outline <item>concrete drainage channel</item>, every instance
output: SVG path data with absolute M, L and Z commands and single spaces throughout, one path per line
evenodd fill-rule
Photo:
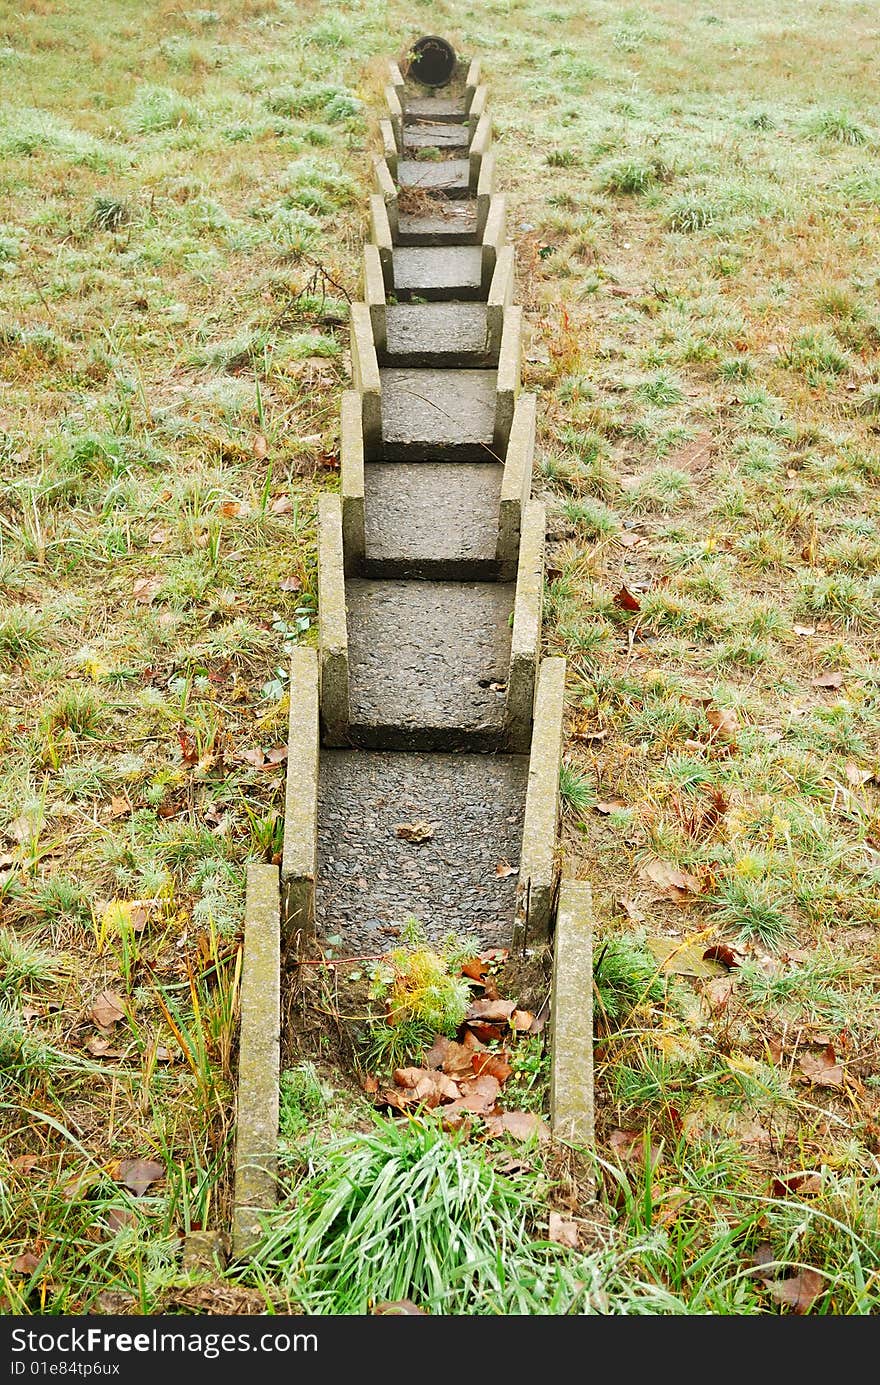
M 281 954 L 335 933 L 352 956 L 384 950 L 381 929 L 417 917 L 436 940 L 452 929 L 478 936 L 486 946 L 541 947 L 553 939 L 551 1114 L 557 1136 L 584 1145 L 593 1139 L 591 902 L 587 884 L 558 878 L 556 857 L 566 661 L 540 658 L 545 518 L 543 506 L 530 498 L 537 397 L 520 392 L 521 309 L 515 305 L 515 251 L 506 241 L 506 197 L 497 191 L 488 90 L 476 59 L 468 66 L 434 38 L 416 46 L 406 78 L 391 62 L 370 213 L 370 240 L 363 251 L 363 301 L 351 305 L 352 388 L 341 399 L 341 492 L 319 500 L 319 650 L 296 650 L 291 667 L 289 748 L 282 866 L 249 868 L 242 982 L 233 1252 L 245 1256 L 259 1233 L 259 1213 L 274 1203 L 280 1054 Z M 395 834 L 396 824 L 428 820 L 435 831 L 417 852 Z M 518 873 L 498 874 L 498 861 L 518 862 Z

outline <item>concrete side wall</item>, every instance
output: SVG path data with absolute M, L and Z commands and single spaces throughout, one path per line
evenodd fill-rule
M 496 414 L 493 446 L 498 454 L 503 456 L 508 444 L 515 404 L 520 388 L 522 341 L 522 307 L 509 305 L 505 312 L 498 361 Z
M 350 718 L 347 622 L 343 554 L 342 507 L 340 496 L 327 494 L 319 497 L 318 514 L 318 584 L 320 647 L 320 706 L 324 741 L 330 745 L 346 744 Z
M 502 581 L 515 577 L 519 551 L 522 513 L 530 493 L 536 429 L 537 396 L 533 394 L 520 394 L 516 401 L 504 464 L 499 512 L 499 531 L 497 553 Z
M 290 697 L 284 831 L 281 871 L 282 927 L 286 943 L 296 946 L 313 934 L 315 890 L 317 874 L 317 819 L 319 752 L 319 659 L 317 650 L 305 647 L 294 650 L 291 660 L 289 696 Z
M 350 303 L 350 343 L 351 367 L 354 387 L 361 397 L 363 438 L 367 453 L 372 454 L 380 448 L 382 429 L 381 402 L 381 381 L 369 307 L 366 303 Z
M 240 1257 L 250 1250 L 259 1233 L 258 1210 L 271 1207 L 276 1201 L 276 1152 L 279 1117 L 280 1048 L 280 905 L 278 867 L 251 863 L 248 867 L 241 993 L 241 1014 L 236 1131 L 236 1162 L 233 1227 L 233 1253 Z
M 494 352 L 500 352 L 506 310 L 512 305 L 515 286 L 515 253 L 513 247 L 508 245 L 503 247 L 497 257 L 495 268 L 489 288 L 487 304 L 487 329 L 489 349 Z
M 507 202 L 505 194 L 495 194 L 491 197 L 481 243 L 482 247 L 481 282 L 484 291 L 488 293 L 498 256 L 506 243 L 507 228 L 506 224 L 507 210 Z
M 341 400 L 340 457 L 344 570 L 347 575 L 355 575 L 361 570 L 365 554 L 364 447 L 361 396 L 357 391 L 344 391 Z
M 371 194 L 369 198 L 370 220 L 370 233 L 371 241 L 378 249 L 386 291 L 391 294 L 394 288 L 393 242 L 389 218 L 383 198 L 378 194 Z
M 527 753 L 531 740 L 536 679 L 541 629 L 544 570 L 545 508 L 541 502 L 531 500 L 524 509 L 519 552 L 506 705 L 507 735 L 510 749 L 518 753 Z
M 487 108 L 480 117 L 478 121 L 472 137 L 469 149 L 469 185 L 471 193 L 476 194 L 477 190 L 483 161 L 487 156 L 491 148 L 493 131 L 491 115 Z
M 588 882 L 563 879 L 560 886 L 554 943 L 551 1007 L 551 1060 L 550 1083 L 551 1120 L 555 1137 L 573 1145 L 583 1146 L 592 1144 L 594 1136 L 593 983 L 593 925 L 591 891 Z
M 373 339 L 377 353 L 385 352 L 387 342 L 386 292 L 379 248 L 375 244 L 366 243 L 363 250 L 362 275 L 363 298 L 369 309 Z
M 539 673 L 530 754 L 522 849 L 519 872 L 517 914 L 514 930 L 514 947 L 519 950 L 546 942 L 550 934 L 556 881 L 555 857 L 559 806 L 559 777 L 562 753 L 564 697 L 566 660 L 560 656 L 543 660 Z

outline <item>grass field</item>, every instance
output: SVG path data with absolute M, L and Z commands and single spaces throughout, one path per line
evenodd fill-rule
M 540 392 L 540 461 L 533 488 L 551 507 L 545 650 L 569 655 L 570 720 L 563 781 L 568 868 L 593 880 L 597 905 L 597 1199 L 586 1197 L 576 1169 L 533 1150 L 523 1183 L 498 1172 L 486 1151 L 386 1127 L 364 1141 L 364 1110 L 305 1066 L 286 1082 L 290 1178 L 301 1175 L 305 1132 L 317 1123 L 342 1142 L 321 1155 L 313 1206 L 332 1196 L 340 1159 L 360 1158 L 367 1178 L 386 1161 L 484 1199 L 499 1242 L 522 1250 L 468 1289 L 419 1286 L 434 1311 L 534 1312 L 876 1312 L 880 1303 L 880 701 L 876 666 L 880 580 L 880 26 L 872 4 L 812 0 L 616 3 L 322 4 L 224 0 L 217 8 L 37 0 L 24 11 L 0 4 L 0 1046 L 4 1134 L 0 1148 L 0 1299 L 6 1312 L 210 1310 L 211 1294 L 179 1276 L 180 1232 L 226 1218 L 243 866 L 280 850 L 288 650 L 315 637 L 315 495 L 337 484 L 337 397 L 347 378 L 347 297 L 355 297 L 383 60 L 428 28 L 481 55 L 492 87 L 502 182 L 509 194 L 528 333 L 524 383 Z M 255 1301 L 349 1312 L 360 1290 L 298 1281 L 309 1229 L 279 1221 L 253 1271 L 229 1278 L 219 1311 L 251 1311 Z M 550 1248 L 545 1226 L 555 1206 L 577 1220 L 581 1250 Z M 378 1236 L 395 1208 L 377 1198 L 362 1214 Z M 462 1224 L 462 1242 L 479 1261 L 486 1228 Z

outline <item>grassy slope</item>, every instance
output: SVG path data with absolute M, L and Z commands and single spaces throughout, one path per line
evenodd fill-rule
M 541 476 L 553 512 L 546 645 L 572 658 L 566 845 L 571 865 L 595 878 L 606 954 L 600 984 L 608 1007 L 638 968 L 642 934 L 739 940 L 748 956 L 732 987 L 676 981 L 613 1021 L 600 1049 L 600 1132 L 651 1125 L 665 1148 L 648 1198 L 611 1198 L 613 1276 L 657 1284 L 656 1307 L 752 1311 L 768 1301 L 741 1272 L 740 1197 L 800 1168 L 825 1170 L 821 1194 L 766 1203 L 777 1252 L 829 1271 L 828 1309 L 864 1307 L 854 1263 L 877 1269 L 877 1249 L 833 1228 L 876 1220 L 878 827 L 874 653 L 878 560 L 880 117 L 872 82 L 878 39 L 870 5 L 781 4 L 767 20 L 743 4 L 559 7 L 424 5 L 425 24 L 482 53 L 490 78 L 531 334 L 526 383 L 542 391 Z M 10 1098 L 43 1115 L 10 1122 L 3 1187 L 9 1242 L 36 1255 L 37 1269 L 7 1276 L 7 1301 L 70 1311 L 106 1282 L 135 1286 L 146 1305 L 170 1275 L 177 1228 L 222 1209 L 242 862 L 277 848 L 282 770 L 257 770 L 241 755 L 284 741 L 284 645 L 313 635 L 312 513 L 315 489 L 333 480 L 336 395 L 343 376 L 344 293 L 356 293 L 369 132 L 351 97 L 377 102 L 377 58 L 414 18 L 404 7 L 250 4 L 209 10 L 114 5 L 97 25 L 92 6 L 46 4 L 0 20 L 0 270 L 4 275 L 0 529 L 0 815 L 4 936 L 28 941 L 6 959 L 2 1042 Z M 152 1151 L 172 1163 L 167 1195 L 142 1205 L 154 1249 L 144 1255 L 138 1226 L 97 1234 L 121 1196 L 105 1173 L 88 1204 L 62 1191 L 72 1174 Z M 113 1064 L 88 1051 L 91 1003 L 105 985 L 129 998 L 130 1018 L 115 1027 Z M 845 1068 L 844 1086 L 806 1087 L 799 1061 L 826 1039 Z M 701 891 L 676 903 L 638 872 L 653 857 L 690 872 Z M 146 900 L 143 932 L 125 926 L 129 901 Z M 637 596 L 638 613 L 613 603 L 622 584 Z M 39 1012 L 22 1033 L 20 995 Z

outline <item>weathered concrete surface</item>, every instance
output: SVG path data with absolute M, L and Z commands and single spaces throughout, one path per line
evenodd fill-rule
M 482 234 L 481 283 L 484 294 L 488 295 L 498 256 L 506 243 L 507 225 L 507 200 L 505 194 L 493 194 L 490 200 L 484 229 Z
M 552 1129 L 557 1139 L 579 1146 L 592 1144 L 594 1135 L 593 994 L 593 927 L 591 892 L 588 882 L 563 879 L 560 888 L 554 941 L 553 972 L 551 999 L 551 1053 L 550 1096 Z
M 434 246 L 476 244 L 479 238 L 478 229 L 478 210 L 476 199 L 457 200 L 436 196 L 423 207 L 398 212 L 395 238 L 396 244 L 403 246 Z
M 381 386 L 377 354 L 374 341 L 369 306 L 365 303 L 352 302 L 350 306 L 350 343 L 351 365 L 354 388 L 361 395 L 362 424 L 364 444 L 368 451 L 374 450 L 379 446 L 382 431 Z
M 499 746 L 504 726 L 504 693 L 509 663 L 511 634 L 509 620 L 515 594 L 511 584 L 365 580 L 352 580 L 345 584 L 349 617 L 350 737 L 352 744 L 378 748 L 422 749 L 493 748 Z
M 456 199 L 467 197 L 469 192 L 469 159 L 450 158 L 439 160 L 418 160 L 399 158 L 397 166 L 397 179 L 401 189 L 415 188 L 429 192 L 433 195 Z
M 372 243 L 377 247 L 387 292 L 393 292 L 395 285 L 395 267 L 393 242 L 389 217 L 383 198 L 377 194 L 372 194 L 369 199 L 370 219 L 370 235 Z
M 356 391 L 343 391 L 341 401 L 340 440 L 340 467 L 344 564 L 346 573 L 356 573 L 362 563 L 365 549 L 364 480 L 364 448 L 361 397 Z
M 387 325 L 386 291 L 382 266 L 378 247 L 370 243 L 364 244 L 362 277 L 363 297 L 369 310 L 373 339 L 377 353 L 383 353 L 386 345 Z
M 327 744 L 345 744 L 349 717 L 349 670 L 343 553 L 342 509 L 340 496 L 326 494 L 318 498 L 318 591 L 321 675 L 320 686 L 320 700 L 324 739 Z
M 522 308 L 514 305 L 505 310 L 497 370 L 497 395 L 494 446 L 502 456 L 508 441 L 516 399 L 519 393 L 520 383 L 522 343 Z
M 391 119 L 383 119 L 378 122 L 383 145 L 383 153 L 390 172 L 393 178 L 397 178 L 398 165 L 399 159 L 397 139 Z
M 506 312 L 512 304 L 515 284 L 514 269 L 515 258 L 512 246 L 505 246 L 498 254 L 488 293 L 487 312 L 487 332 L 492 349 L 497 352 L 500 348 Z
M 395 248 L 393 252 L 393 285 L 399 297 L 414 295 L 428 299 L 452 299 L 473 300 L 481 295 L 482 249 L 477 246 L 463 246 Z
M 494 370 L 472 369 L 451 370 L 382 368 L 380 372 L 382 409 L 382 460 L 479 460 L 494 455 L 493 446 L 496 433 L 497 375 Z
M 400 927 L 411 915 L 420 919 L 435 942 L 450 930 L 476 935 L 484 945 L 508 945 L 513 917 L 516 875 L 502 873 L 506 863 L 517 865 L 521 839 L 527 766 L 524 757 L 462 754 L 451 755 L 336 750 L 322 754 L 319 817 L 319 880 L 317 898 L 318 930 L 324 935 L 341 934 L 345 954 L 368 955 L 394 945 L 394 935 L 384 930 Z M 397 825 L 424 821 L 434 825 L 434 836 L 418 846 L 397 836 Z
M 385 86 L 384 92 L 388 114 L 394 135 L 397 148 L 400 149 L 402 144 L 403 112 L 401 101 L 401 93 L 403 89 L 403 80 L 401 76 L 399 85 L 396 81 L 395 75 L 391 73 L 391 82 Z M 399 67 L 395 70 L 399 77 Z
M 481 82 L 476 88 L 468 107 L 468 123 L 471 139 L 475 136 L 480 120 L 487 108 L 489 89 L 487 83 Z
M 495 189 L 496 157 L 493 150 L 489 150 L 481 160 L 478 179 L 476 184 L 477 224 L 478 233 L 481 239 L 484 234 L 491 202 Z
M 494 463 L 418 463 L 369 464 L 366 469 L 366 572 L 367 576 L 466 579 L 490 579 L 495 576 L 498 517 L 502 467 Z
M 562 750 L 564 697 L 566 662 L 564 658 L 555 657 L 543 660 L 539 673 L 529 764 L 529 774 L 518 887 L 517 917 L 514 933 L 514 947 L 519 949 L 546 941 L 549 936 L 556 880 L 555 854 L 559 805 L 559 778 Z
M 425 121 L 466 122 L 467 114 L 464 97 L 432 96 L 414 96 L 407 93 L 405 98 L 404 118 L 407 124 Z
M 478 187 L 483 160 L 487 157 L 491 148 L 493 131 L 491 117 L 488 110 L 484 110 L 476 125 L 469 148 L 469 190 L 476 195 Z
M 466 109 L 470 110 L 476 90 L 480 83 L 481 77 L 481 60 L 475 56 L 470 61 L 465 78 L 465 88 L 464 97 Z
M 522 394 L 517 398 L 505 458 L 499 512 L 498 550 L 499 568 L 501 577 L 510 577 L 515 573 L 518 559 L 522 512 L 530 493 L 535 442 L 537 397 L 533 394 Z
M 384 202 L 390 226 L 392 238 L 396 239 L 398 228 L 398 193 L 397 186 L 385 159 L 376 156 L 373 160 L 374 181 L 376 192 Z
M 187 1234 L 184 1241 L 181 1267 L 184 1274 L 209 1275 L 216 1277 L 224 1270 L 229 1254 L 229 1240 L 225 1232 L 218 1230 L 209 1230 L 193 1231 Z
M 295 946 L 312 935 L 314 918 L 314 895 L 317 870 L 317 803 L 320 730 L 319 723 L 319 662 L 317 650 L 304 647 L 295 649 L 291 657 L 289 693 L 290 698 L 285 803 L 284 833 L 281 870 L 282 925 L 285 941 Z
M 382 364 L 449 368 L 458 365 L 486 366 L 492 364 L 492 354 L 488 338 L 487 305 L 479 303 L 450 302 L 390 305 L 386 310 L 386 344 Z
M 407 125 L 403 131 L 403 150 L 430 148 L 436 148 L 442 151 L 467 150 L 469 143 L 469 134 L 467 125 L 425 121 Z
M 536 677 L 540 643 L 544 578 L 545 509 L 541 502 L 529 501 L 524 510 L 520 543 L 512 634 L 510 667 L 507 692 L 507 731 L 509 748 L 515 752 L 528 753 L 531 740 Z
M 277 867 L 251 863 L 247 869 L 244 946 L 241 982 L 239 1060 L 236 1119 L 236 1161 L 233 1228 L 233 1252 L 239 1258 L 250 1250 L 257 1233 L 257 1210 L 271 1207 L 276 1199 L 276 1152 L 279 1118 L 280 1045 L 280 911 L 279 875 Z

